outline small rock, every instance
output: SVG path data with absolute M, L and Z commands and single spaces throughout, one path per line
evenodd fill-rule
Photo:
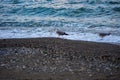
M 0 65 L 2 67 L 6 65 L 6 63 L 5 65 L 4 63 Z
M 26 67 L 27 66 L 23 65 L 22 68 L 25 69 Z
M 90 78 L 92 75 L 93 74 L 89 74 Z

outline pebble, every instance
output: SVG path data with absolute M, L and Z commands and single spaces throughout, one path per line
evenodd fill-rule
M 6 64 L 1 64 L 0 66 L 2 67 L 6 66 Z
M 26 67 L 27 66 L 23 65 L 22 68 L 25 69 Z
M 9 54 L 5 56 L 7 57 L 11 57 L 9 64 L 6 64 L 2 63 L 2 61 L 4 61 L 3 59 L 1 62 L 0 67 L 5 67 L 3 66 L 13 69 L 16 67 L 16 69 L 19 69 L 24 70 L 24 69 L 29 71 L 29 70 L 33 71 L 37 71 L 37 69 L 39 73 L 40 71 L 49 72 L 54 72 L 52 73 L 68 71 L 72 73 L 73 72 L 76 70 L 81 71 L 79 72 L 84 72 L 88 70 L 89 68 L 91 71 L 91 73 L 88 73 L 88 76 L 94 76 L 91 74 L 95 72 L 100 72 L 102 70 L 106 71 L 104 72 L 111 71 L 112 71 L 112 68 L 117 69 L 115 68 L 119 69 L 120 67 L 120 66 L 117 66 L 110 63 L 106 63 L 108 64 L 101 62 L 97 62 L 100 60 L 96 60 L 97 58 L 93 59 L 95 58 L 89 57 L 89 60 L 87 56 L 81 56 L 83 55 L 78 56 L 81 58 L 76 58 L 76 56 L 72 55 L 69 56 L 69 54 L 68 52 L 67 57 L 71 57 L 69 58 L 72 60 L 66 60 L 66 57 L 64 56 L 64 52 L 61 54 L 57 54 L 59 53 L 53 54 L 55 55 L 51 57 L 51 55 L 46 51 L 39 49 L 28 48 L 22 47 L 24 48 L 19 48 L 13 49 L 15 48 L 10 48 L 4 49 L 6 53 L 10 53 Z M 40 56 L 37 56 L 37 58 L 38 59 L 34 58 L 35 57 L 35 53 L 40 54 Z M 72 66 L 80 66 L 76 68 L 71 67 Z M 28 70 L 28 66 L 25 65 L 29 65 L 30 66 Z M 76 59 L 80 59 L 80 61 L 78 60 Z M 17 61 L 18 59 L 19 61 L 19 62 Z M 77 62 L 78 64 L 78 65 L 76 64 Z M 18 54 L 16 55 L 13 54 Z M 4 58 L 7 59 L 9 58 Z M 2 50 L 1 48 L 0 50 Z M 3 53 L 5 52 L 1 52 Z M 24 62 L 24 66 L 23 64 Z M 62 68 L 61 66 L 62 64 Z M 93 71 L 94 70 L 96 71 Z

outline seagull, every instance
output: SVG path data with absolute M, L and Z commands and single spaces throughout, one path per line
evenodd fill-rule
M 99 36 L 103 38 L 103 37 L 108 36 L 112 33 L 99 33 Z
M 68 35 L 68 34 L 62 31 L 58 30 L 56 32 L 59 36 L 62 35 Z

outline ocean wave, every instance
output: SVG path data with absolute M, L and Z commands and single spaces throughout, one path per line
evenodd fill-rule
M 102 27 L 117 28 L 120 28 L 120 24 L 118 20 L 110 20 L 106 21 L 107 19 L 100 21 L 102 18 L 88 18 L 81 20 L 83 19 L 76 21 L 75 19 L 71 18 L 68 19 L 68 20 L 65 18 L 59 20 L 59 18 L 54 19 L 56 18 L 52 19 L 54 20 L 51 19 L 52 17 L 50 19 L 50 20 L 46 18 L 41 19 L 42 17 L 40 19 L 36 20 L 34 18 L 30 20 L 28 17 L 28 19 L 26 18 L 22 20 L 23 19 L 19 19 L 15 18 L 17 19 L 13 21 L 14 20 L 8 19 L 7 21 L 1 20 L 0 25 L 0 27 L 10 27 L 8 26 L 13 27 L 54 27 L 58 28 L 63 27 L 69 27 L 67 28 L 71 27 L 75 28 L 79 27 L 77 28 L 81 27 L 85 28 L 86 27 L 92 28 L 99 27 L 101 28 Z
M 112 9 L 115 11 L 120 12 L 120 7 L 116 7 Z
M 120 1 L 109 1 L 109 4 L 115 5 L 116 4 L 120 4 Z
M 0 22 L 0 26 L 3 27 L 1 26 L 8 27 L 10 26 L 15 27 L 51 27 L 51 26 L 55 27 L 58 26 L 56 27 L 61 27 L 66 23 L 57 22 L 59 21 L 41 21 L 37 22 L 31 21 L 27 21 L 29 22 Z
M 113 15 L 112 10 L 119 12 L 120 11 L 119 6 L 114 8 L 112 7 L 114 6 L 108 5 L 108 3 L 111 4 L 118 4 L 120 1 L 116 1 L 116 0 L 115 1 L 111 0 L 110 1 L 104 0 L 73 0 L 75 1 L 71 0 L 61 0 L 63 1 L 59 0 L 55 1 L 56 0 L 26 0 L 28 1 L 24 0 L 0 0 L 1 4 L 0 2 L 0 14 L 7 14 L 18 15 L 22 15 L 27 16 L 25 15 L 34 16 L 56 16 L 54 17 L 58 16 L 71 17 L 82 17 L 97 16 L 102 15 L 100 16 L 107 15 Z M 91 3 L 95 3 L 96 4 L 91 4 Z M 102 4 L 105 3 L 107 4 Z M 22 4 L 19 4 L 20 3 Z M 98 4 L 99 3 L 101 4 Z
M 40 6 L 33 8 L 29 7 L 31 8 L 24 6 L 17 6 L 9 8 L 9 6 L 7 7 L 0 6 L 1 10 L 0 9 L 0 13 L 9 14 L 7 13 L 11 14 L 24 15 L 32 15 L 36 16 L 34 15 L 41 16 L 59 16 L 74 17 L 89 16 L 93 15 L 92 16 L 101 14 L 105 14 L 109 12 L 108 11 L 110 12 L 108 8 L 100 6 L 99 6 L 95 8 L 83 6 L 83 7 L 72 9 L 74 8 L 60 8 L 48 7 Z M 118 11 L 119 8 L 114 9 Z
M 120 13 L 119 15 L 120 9 L 120 0 L 0 0 L 0 38 L 9 38 L 13 37 L 17 38 L 28 37 L 58 37 L 55 33 L 50 31 L 54 31 L 56 28 L 74 35 L 65 36 L 65 38 L 72 39 L 86 40 L 90 40 L 97 41 L 97 39 L 101 40 L 101 39 L 98 34 L 98 32 L 112 32 L 112 36 L 107 36 L 110 38 L 106 38 L 106 41 L 110 39 L 112 43 L 113 42 L 120 42 Z M 6 31 L 6 28 L 8 28 L 11 27 L 11 29 L 7 29 Z M 24 27 L 24 29 L 20 29 L 23 27 Z M 82 36 L 78 38 L 77 39 L 78 36 Z M 91 35 L 90 37 L 88 36 Z
M 82 28 L 66 27 L 62 28 L 61 26 L 61 28 L 49 27 L 34 27 L 36 28 L 32 27 L 28 27 L 30 28 L 24 27 L 18 27 L 18 28 L 16 27 L 12 28 L 14 27 L 10 27 L 4 28 L 6 27 L 0 27 L 0 35 L 1 33 L 0 37 L 1 39 L 10 38 L 32 38 L 36 37 L 34 38 L 39 37 L 37 38 L 44 37 L 57 37 L 66 39 L 79 40 L 90 41 L 99 42 L 116 43 L 120 43 L 120 35 L 117 34 L 120 33 L 120 31 L 118 29 L 110 28 L 105 28 L 107 27 L 101 28 Z M 70 35 L 66 35 L 60 36 L 56 34 L 56 29 L 58 29 L 64 31 L 68 34 Z M 111 33 L 111 35 L 106 36 L 103 38 L 102 39 L 99 35 L 99 33 Z
M 0 3 L 5 4 L 18 4 L 24 2 L 21 0 L 0 0 Z
M 36 2 L 43 3 L 48 2 L 57 3 L 55 2 L 59 3 L 63 3 L 67 4 L 65 3 L 70 4 L 77 4 L 82 3 L 95 4 L 103 4 L 107 3 L 112 4 L 120 4 L 120 1 L 118 0 L 0 0 L 1 3 L 5 3 L 14 4 L 24 3 L 28 2 L 26 3 L 32 2 Z

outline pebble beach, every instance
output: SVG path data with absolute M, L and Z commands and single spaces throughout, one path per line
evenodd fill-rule
M 120 46 L 118 45 L 109 44 L 105 43 L 100 43 L 83 41 L 71 40 L 56 38 L 25 38 L 21 39 L 0 39 L 0 80 L 49 80 L 119 80 L 120 78 Z

